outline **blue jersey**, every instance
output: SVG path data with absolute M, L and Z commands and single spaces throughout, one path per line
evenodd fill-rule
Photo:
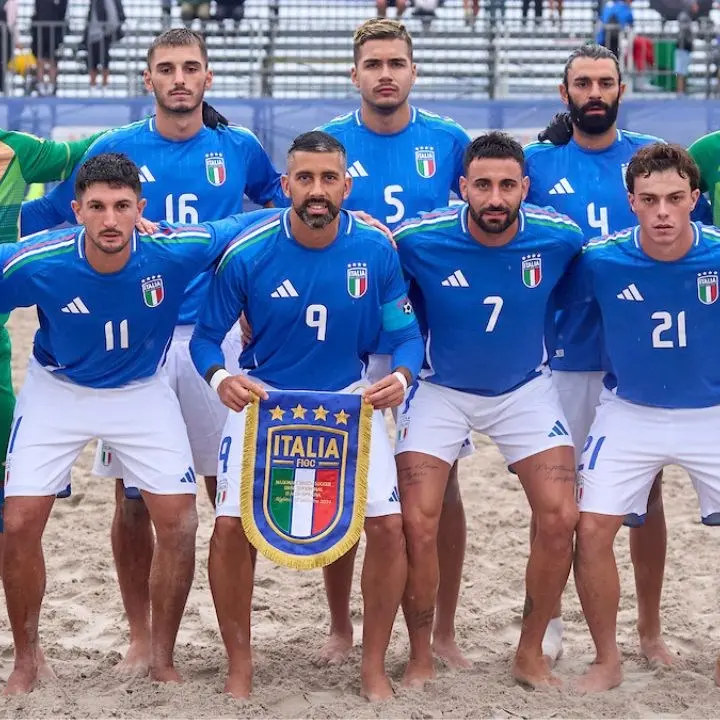
M 448 204 L 452 192 L 459 194 L 458 182 L 463 173 L 463 154 L 471 138 L 455 121 L 412 107 L 410 124 L 399 132 L 392 134 L 377 134 L 363 124 L 360 110 L 337 118 L 320 128 L 333 136 L 343 144 L 347 152 L 348 172 L 354 183 L 349 197 L 344 203 L 345 209 L 365 211 L 391 228 L 397 227 L 403 220 Z
M 631 158 L 640 147 L 660 140 L 654 137 L 618 130 L 616 140 L 610 147 L 596 151 L 583 148 L 572 139 L 567 145 L 555 146 L 550 143 L 532 143 L 525 148 L 526 171 L 531 183 L 526 201 L 539 205 L 550 206 L 569 217 L 583 229 L 585 237 L 604 235 L 635 225 L 636 218 L 629 205 L 625 183 L 625 173 Z M 551 364 L 554 369 L 568 371 L 598 371 L 602 368 L 599 319 L 599 312 L 595 304 L 587 305 L 559 312 L 556 320 L 557 346 Z
M 89 148 L 84 159 L 108 152 L 123 152 L 140 167 L 143 196 L 148 202 L 144 215 L 152 220 L 195 224 L 220 219 L 243 211 L 243 193 L 260 206 L 270 201 L 285 205 L 285 200 L 280 188 L 280 177 L 262 146 L 253 133 L 241 127 L 221 126 L 214 130 L 205 126 L 189 140 L 177 141 L 166 138 L 157 131 L 154 116 L 139 122 L 110 131 L 102 136 Z M 22 211 L 22 235 L 28 234 L 67 222 L 76 223 L 70 204 L 74 196 L 75 170 L 71 178 L 56 187 L 48 196 L 24 205 Z M 210 274 L 196 277 L 189 287 L 180 313 L 179 324 L 193 324 L 209 283 Z
M 76 227 L 40 233 L 25 242 L 2 245 L 0 249 L 3 265 L 0 283 L 0 307 L 4 313 L 16 307 L 37 306 L 40 327 L 35 336 L 33 353 L 38 362 L 47 369 L 80 385 L 99 388 L 119 387 L 153 375 L 163 362 L 188 282 L 198 273 L 210 267 L 230 240 L 257 217 L 254 212 L 199 226 L 162 224 L 157 233 L 150 236 L 133 233 L 130 258 L 121 271 L 108 274 L 97 273 L 85 257 L 85 229 Z
M 683 258 L 672 262 L 657 261 L 646 255 L 639 243 L 639 227 L 588 242 L 574 268 L 568 285 L 571 298 L 582 303 L 592 298 L 599 305 L 602 321 L 603 342 L 611 370 L 605 376 L 605 386 L 622 398 L 636 404 L 667 408 L 697 408 L 720 405 L 720 333 L 720 309 L 718 281 L 720 270 L 720 230 L 693 222 L 694 240 L 692 248 Z
M 565 216 L 530 205 L 524 205 L 519 214 L 519 230 L 506 246 L 493 248 L 482 245 L 471 236 L 467 223 L 468 207 L 463 205 L 407 221 L 395 234 L 402 265 L 411 282 L 411 296 L 414 288 L 421 294 L 427 328 L 426 360 L 429 370 L 423 371 L 429 381 L 451 388 L 480 395 L 495 396 L 511 391 L 537 376 L 547 361 L 545 338 L 546 313 L 554 288 L 583 244 L 581 229 Z
M 373 351 L 382 330 L 394 340 L 394 366 L 406 366 L 415 376 L 422 362 L 422 342 L 395 250 L 382 234 L 342 211 L 337 237 L 328 247 L 316 251 L 299 244 L 291 235 L 289 210 L 285 210 L 250 228 L 229 246 L 219 261 L 208 297 L 195 329 L 190 348 L 195 365 L 204 378 L 224 362 L 220 344 L 241 311 L 245 312 L 253 329 L 253 339 L 240 356 L 240 366 L 251 375 L 279 389 L 339 391 L 361 378 L 367 354 Z

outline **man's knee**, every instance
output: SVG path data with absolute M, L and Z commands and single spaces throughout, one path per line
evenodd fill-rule
M 3 517 L 3 535 L 8 542 L 16 541 L 25 544 L 37 542 L 41 539 L 49 510 L 47 503 L 52 504 L 52 500 L 44 497 L 32 498 L 7 498 L 2 509 Z
M 375 552 L 379 552 L 385 557 L 393 557 L 397 553 L 406 553 L 406 547 L 402 516 L 398 514 L 366 518 L 365 525 L 365 531 L 369 549 L 371 546 Z
M 577 527 L 578 547 L 580 552 L 590 552 L 612 550 L 614 539 L 622 523 L 623 518 L 595 513 L 584 512 L 580 514 Z
M 232 552 L 242 547 L 249 544 L 244 532 L 240 518 L 236 517 L 220 516 L 216 518 L 213 532 L 210 543 L 211 548 L 211 552 L 224 554 Z
M 571 544 L 579 519 L 579 513 L 574 500 L 565 502 L 554 508 L 534 513 L 533 517 L 536 525 L 536 532 L 535 541 L 551 547 L 563 548 Z
M 163 502 L 164 498 L 159 497 L 155 502 L 156 509 L 152 514 L 152 519 L 159 544 L 165 543 L 190 543 L 194 544 L 198 526 L 198 518 L 194 495 L 184 495 L 182 496 L 167 496 L 167 502 Z

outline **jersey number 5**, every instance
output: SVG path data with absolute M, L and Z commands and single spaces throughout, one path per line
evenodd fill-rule
M 405 214 L 405 208 L 402 202 L 396 195 L 403 192 L 402 186 L 396 184 L 385 186 L 384 193 L 384 200 L 390 207 L 394 209 L 394 212 L 385 217 L 385 222 L 390 223 L 396 223 L 402 220 Z

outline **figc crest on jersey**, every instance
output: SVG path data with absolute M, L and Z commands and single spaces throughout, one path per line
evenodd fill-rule
M 368 287 L 368 272 L 366 263 L 350 263 L 347 267 L 347 290 L 349 295 L 354 299 L 358 299 L 365 295 Z
M 161 275 L 155 275 L 143 279 L 141 283 L 141 288 L 145 305 L 151 308 L 157 307 L 164 300 L 164 287 L 163 280 Z
M 533 254 L 522 257 L 522 280 L 524 285 L 531 289 L 535 288 L 540 285 L 542 278 L 542 262 L 540 254 Z
M 697 282 L 697 287 L 698 297 L 701 303 L 708 305 L 715 303 L 718 298 L 719 291 L 718 284 L 718 271 L 708 272 L 698 273 Z
M 622 181 L 624 187 L 626 191 L 627 189 L 626 172 L 629 165 L 629 163 L 623 163 L 620 167 Z
M 415 148 L 415 159 L 417 172 L 422 178 L 427 179 L 432 178 L 436 172 L 436 166 L 435 151 L 434 147 L 425 146 Z
M 216 187 L 222 186 L 226 179 L 226 169 L 223 153 L 208 153 L 205 157 L 205 162 L 206 176 L 209 183 Z

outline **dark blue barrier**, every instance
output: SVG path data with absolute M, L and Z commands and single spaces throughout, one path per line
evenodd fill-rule
M 97 129 L 117 126 L 139 120 L 153 111 L 152 99 L 147 97 L 120 100 L 20 98 L 7 99 L 0 102 L 0 126 L 48 137 L 63 139 L 87 134 Z M 339 101 L 251 99 L 232 101 L 218 98 L 214 105 L 234 123 L 246 126 L 256 133 L 280 168 L 284 166 L 284 153 L 295 135 L 324 123 L 336 116 L 354 110 L 357 106 L 354 100 Z M 628 100 L 621 105 L 619 125 L 630 130 L 651 134 L 686 145 L 705 133 L 720 128 L 720 100 L 663 99 L 659 100 Z M 510 100 L 477 102 L 447 101 L 421 103 L 427 110 L 452 117 L 472 133 L 492 128 L 509 130 L 524 142 L 531 140 L 561 106 L 560 101 L 551 98 L 523 101 Z

